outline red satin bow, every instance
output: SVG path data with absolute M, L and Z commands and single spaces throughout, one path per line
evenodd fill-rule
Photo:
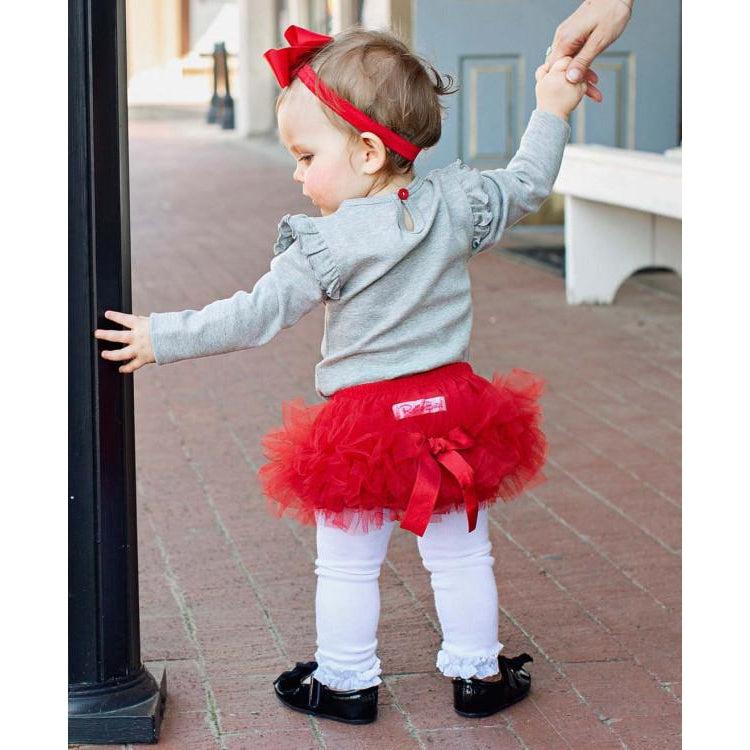
M 421 149 L 398 134 L 375 121 L 348 101 L 326 86 L 306 62 L 314 51 L 332 41 L 332 37 L 319 34 L 292 24 L 283 34 L 291 46 L 278 49 L 270 49 L 263 55 L 269 63 L 281 87 L 287 87 L 297 76 L 311 92 L 335 112 L 361 132 L 372 132 L 379 136 L 385 145 L 410 161 L 414 161 Z
M 264 55 L 272 69 L 277 80 L 282 88 L 287 87 L 291 82 L 300 68 L 311 55 L 311 53 L 331 42 L 333 37 L 319 34 L 291 24 L 283 34 L 290 46 L 278 49 L 270 49 Z
M 474 474 L 473 469 L 458 452 L 474 446 L 473 439 L 458 426 L 450 432 L 446 438 L 425 438 L 415 433 L 415 440 L 423 441 L 421 447 L 417 475 L 405 513 L 400 526 L 422 537 L 432 514 L 439 494 L 441 479 L 441 465 L 445 467 L 457 480 L 462 489 L 468 522 L 469 533 L 476 527 L 478 512 L 478 500 L 473 486 Z

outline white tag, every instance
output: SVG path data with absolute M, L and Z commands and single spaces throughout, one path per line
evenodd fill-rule
M 445 399 L 442 395 L 433 397 L 398 403 L 392 406 L 393 413 L 396 419 L 400 420 L 405 418 L 419 415 L 445 411 L 447 410 Z

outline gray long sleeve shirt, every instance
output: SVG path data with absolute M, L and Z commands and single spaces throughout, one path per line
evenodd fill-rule
M 345 387 L 429 370 L 468 357 L 472 317 L 468 262 L 472 256 L 498 242 L 504 230 L 529 213 L 537 210 L 553 188 L 570 130 L 565 121 L 549 113 L 534 111 L 517 153 L 506 168 L 480 172 L 459 162 L 414 179 L 407 187 L 409 197 L 403 202 L 394 194 L 344 200 L 336 212 L 324 217 L 284 216 L 269 271 L 258 280 L 251 292 L 239 291 L 230 298 L 211 303 L 201 310 L 150 314 L 151 344 L 158 364 L 261 346 L 322 302 L 325 306 L 325 324 L 321 349 L 322 359 L 316 366 L 316 390 L 324 398 Z M 412 228 L 406 226 L 404 206 L 412 218 Z

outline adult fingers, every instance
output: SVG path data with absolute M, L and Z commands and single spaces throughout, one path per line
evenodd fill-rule
M 553 39 L 551 52 L 546 61 L 552 64 L 562 57 L 576 55 L 594 30 L 597 22 L 596 16 L 587 5 L 581 5 L 574 13 L 557 27 Z
M 590 36 L 580 51 L 576 54 L 568 68 L 566 76 L 569 81 L 576 83 L 584 80 L 589 67 L 597 56 L 609 46 L 611 40 L 600 32 L 594 31 Z
M 601 102 L 603 98 L 602 92 L 595 86 L 588 82 L 586 82 L 586 87 L 585 94 L 594 101 Z
M 119 324 L 130 328 L 134 327 L 138 316 L 117 311 L 107 310 L 104 314 L 105 318 L 113 321 Z
M 103 359 L 114 361 L 121 361 L 133 359 L 135 356 L 135 349 L 131 346 L 127 346 L 118 349 L 104 350 L 100 353 Z
M 574 55 L 580 48 L 581 44 L 576 42 L 572 35 L 568 33 L 566 24 L 562 24 L 556 29 L 551 46 L 550 52 L 546 58 L 546 62 L 551 65 L 555 63 L 561 57 Z
M 561 71 L 565 70 L 572 63 L 572 58 L 568 56 L 564 56 L 556 60 L 555 63 L 550 66 L 550 71 Z
M 553 43 L 549 49 L 548 53 L 545 56 L 545 64 L 547 67 L 547 71 L 558 60 L 562 57 L 571 54 L 570 52 L 562 50 Z

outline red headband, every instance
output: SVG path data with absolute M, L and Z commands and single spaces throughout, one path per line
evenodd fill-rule
M 331 109 L 361 132 L 368 131 L 377 135 L 387 147 L 410 161 L 414 161 L 421 149 L 393 131 L 380 124 L 326 86 L 309 65 L 305 64 L 311 53 L 331 42 L 333 37 L 319 34 L 291 24 L 283 34 L 291 46 L 282 48 L 268 50 L 264 55 L 271 67 L 277 80 L 282 88 L 287 87 L 295 77 L 299 78 L 311 92 Z

